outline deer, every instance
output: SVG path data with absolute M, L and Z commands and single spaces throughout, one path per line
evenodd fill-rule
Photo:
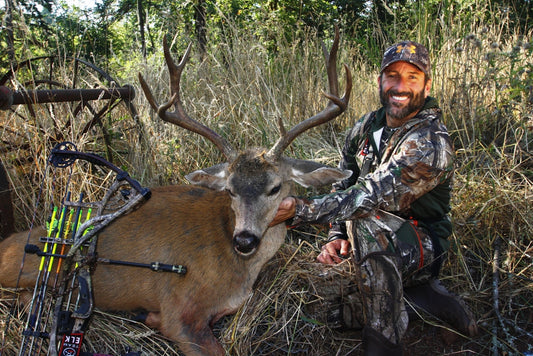
M 147 260 L 167 261 L 187 266 L 187 273 L 183 276 L 167 273 L 158 273 L 121 266 L 97 265 L 92 275 L 94 306 L 102 310 L 117 311 L 146 311 L 144 323 L 176 342 L 178 348 L 187 356 L 224 355 L 226 351 L 211 331 L 213 324 L 223 316 L 235 313 L 251 294 L 254 283 L 263 266 L 272 258 L 285 241 L 286 227 L 284 223 L 270 226 L 281 201 L 291 193 L 294 181 L 304 187 L 323 186 L 347 178 L 351 172 L 310 161 L 286 157 L 282 153 L 298 135 L 311 128 L 329 122 L 343 113 L 347 108 L 352 86 L 351 72 L 345 64 L 346 87 L 343 96 L 339 96 L 336 60 L 340 33 L 337 28 L 330 53 L 323 44 L 330 93 L 323 93 L 329 102 L 324 109 L 286 131 L 280 126 L 281 135 L 271 148 L 251 148 L 239 151 L 234 148 L 220 135 L 187 114 L 180 100 L 180 78 L 191 52 L 190 43 L 178 66 L 174 63 L 167 41 L 163 41 L 164 56 L 170 75 L 171 99 L 162 105 L 158 104 L 143 76 L 139 73 L 140 84 L 150 105 L 161 119 L 207 138 L 222 152 L 227 161 L 186 175 L 191 184 L 157 187 L 151 189 L 151 197 L 134 211 L 120 217 L 99 232 L 97 250 L 99 255 L 110 259 Z M 28 232 L 18 232 L 0 241 L 0 286 L 15 287 Z M 33 288 L 39 258 L 28 254 L 18 284 L 19 288 Z M 31 243 L 36 243 L 36 237 L 45 234 L 44 229 L 35 228 L 31 235 Z

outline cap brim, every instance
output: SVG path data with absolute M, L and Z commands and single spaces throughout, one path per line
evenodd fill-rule
M 381 74 L 387 68 L 392 64 L 398 62 L 405 62 L 411 64 L 415 66 L 421 71 L 427 75 L 429 75 L 429 74 L 424 68 L 422 65 L 417 63 L 418 62 L 411 61 L 407 59 L 395 59 L 385 65 L 385 66 L 381 68 L 380 73 Z

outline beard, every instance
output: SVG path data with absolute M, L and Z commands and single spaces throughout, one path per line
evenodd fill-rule
M 385 109 L 386 113 L 391 119 L 402 120 L 411 115 L 419 111 L 424 106 L 425 100 L 425 91 L 424 89 L 417 93 L 401 92 L 396 91 L 391 89 L 385 93 L 381 85 L 380 86 L 379 91 L 380 97 L 380 101 Z M 408 104 L 404 105 L 396 103 L 390 103 L 390 96 L 407 96 L 409 99 Z

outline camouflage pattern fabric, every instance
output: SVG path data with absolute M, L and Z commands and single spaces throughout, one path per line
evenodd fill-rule
M 435 241 L 447 248 L 446 239 L 451 233 L 451 224 L 448 216 L 454 160 L 454 151 L 446 127 L 440 122 L 441 112 L 434 98 L 428 97 L 424 107 L 416 116 L 399 128 L 390 132 L 386 140 L 382 140 L 385 122 L 383 109 L 368 114 L 356 123 L 347 136 L 340 167 L 354 171 L 353 176 L 335 186 L 335 192 L 310 199 L 297 198 L 296 213 L 292 224 L 312 223 L 333 224 L 330 234 L 331 239 L 348 236 L 352 246 L 356 267 L 354 278 L 359 290 L 363 305 L 364 323 L 382 334 L 394 343 L 398 343 L 406 330 L 408 319 L 403 300 L 403 287 L 427 281 L 431 276 L 430 266 L 436 258 L 435 251 L 442 251 L 442 246 L 435 246 Z M 409 234 L 411 238 L 403 238 Z

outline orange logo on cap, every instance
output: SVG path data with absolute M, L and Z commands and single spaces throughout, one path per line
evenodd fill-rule
M 416 47 L 415 45 L 411 45 L 407 46 L 399 45 L 398 47 L 397 45 L 397 49 L 396 53 L 400 53 L 401 52 L 405 49 L 408 49 L 411 54 L 415 54 L 416 52 Z

